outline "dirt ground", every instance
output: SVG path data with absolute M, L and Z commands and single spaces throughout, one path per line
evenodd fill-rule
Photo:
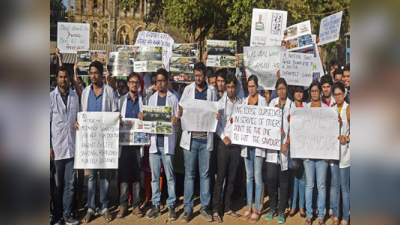
M 141 225 L 160 224 L 184 224 L 180 221 L 183 214 L 183 199 L 181 196 L 176 204 L 176 211 L 179 218 L 175 221 L 168 221 L 168 209 L 163 209 L 161 217 L 151 220 L 144 217 L 143 218 L 139 218 L 131 214 L 131 207 L 123 219 L 116 218 L 118 211 L 119 200 L 117 182 L 117 178 L 113 178 L 111 181 L 110 190 L 110 206 L 109 208 L 113 218 L 112 222 L 106 223 L 102 216 L 97 216 L 88 224 L 97 225 L 103 224 L 114 225 L 124 225 L 137 223 Z M 195 200 L 194 215 L 188 224 L 199 225 L 209 224 L 210 222 L 205 221 L 201 215 L 199 215 L 200 201 L 198 196 Z M 271 221 L 265 220 L 265 216 L 269 209 L 268 197 L 264 197 L 264 209 L 257 224 L 277 224 L 277 218 Z M 247 210 L 245 196 L 241 196 L 238 201 L 234 202 L 233 209 L 242 215 Z M 288 217 L 288 209 L 286 212 L 286 224 L 291 225 L 299 225 L 304 224 L 305 219 L 300 217 L 299 212 L 293 217 Z M 237 219 L 229 217 L 223 217 L 223 224 L 235 225 L 244 224 L 252 224 L 248 221 L 244 221 L 241 219 Z M 86 212 L 87 208 L 79 208 L 79 215 L 78 219 L 83 223 L 80 224 L 85 224 L 82 219 Z M 143 209 L 146 215 L 151 211 L 151 204 Z M 83 199 L 86 200 L 87 187 L 86 184 L 87 178 L 85 178 L 85 186 Z M 326 224 L 330 225 L 333 221 L 329 218 L 326 218 Z M 312 224 L 318 224 L 316 220 Z M 144 200 L 144 195 L 141 199 Z

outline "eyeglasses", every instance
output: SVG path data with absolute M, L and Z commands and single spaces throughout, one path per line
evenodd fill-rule
M 132 84 L 137 85 L 141 82 L 135 81 L 128 81 L 128 84 Z
M 155 82 L 160 83 L 165 83 L 167 81 L 165 80 L 158 80 Z
M 338 93 L 334 94 L 334 97 L 339 97 L 343 95 L 345 93 Z

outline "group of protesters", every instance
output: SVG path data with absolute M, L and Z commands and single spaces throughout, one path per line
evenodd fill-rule
M 312 82 L 309 87 L 288 85 L 278 72 L 275 90 L 260 90 L 257 76 L 247 74 L 239 65 L 237 56 L 237 69 L 220 69 L 216 71 L 206 66 L 207 53 L 194 65 L 193 74 L 194 82 L 183 84 L 176 90 L 172 89 L 171 74 L 162 67 L 153 73 L 131 73 L 126 80 L 117 80 L 112 76 L 110 68 L 104 72 L 103 63 L 94 60 L 89 66 L 90 85 L 86 85 L 78 75 L 76 65 L 72 76 L 62 64 L 62 55 L 56 50 L 57 58 L 56 87 L 50 92 L 50 116 L 51 136 L 50 140 L 51 180 L 51 204 L 52 224 L 78 224 L 74 210 L 82 199 L 84 169 L 74 169 L 75 139 L 79 126 L 77 119 L 78 112 L 120 112 L 120 118 L 134 118 L 143 120 L 143 106 L 172 106 L 172 134 L 150 134 L 150 144 L 143 146 L 124 146 L 120 149 L 118 170 L 102 169 L 87 169 L 87 210 L 82 222 L 89 223 L 99 214 L 108 222 L 113 220 L 110 210 L 109 191 L 112 178 L 118 175 L 119 203 L 117 218 L 124 218 L 132 206 L 132 214 L 140 218 L 156 219 L 167 207 L 169 220 L 176 220 L 177 190 L 182 185 L 184 211 L 180 221 L 187 223 L 193 218 L 196 194 L 200 197 L 200 216 L 209 222 L 223 222 L 223 217 L 232 217 L 257 222 L 265 208 L 264 189 L 268 194 L 270 207 L 264 219 L 272 221 L 276 216 L 278 223 L 286 223 L 285 210 L 290 207 L 288 217 L 298 214 L 305 219 L 304 224 L 309 225 L 315 219 L 319 225 L 325 224 L 325 214 L 330 213 L 334 225 L 345 225 L 349 223 L 350 207 L 350 64 L 343 66 L 336 60 L 332 61 L 327 74 Z M 290 107 L 333 107 L 338 109 L 340 128 L 340 158 L 336 160 L 290 158 Z M 232 144 L 232 113 L 238 104 L 282 108 L 281 146 L 279 151 Z M 190 99 L 218 102 L 217 127 L 216 132 L 194 132 L 182 130 L 180 119 L 184 113 L 181 103 Z M 247 207 L 241 216 L 233 207 L 234 195 L 244 189 Z M 144 169 L 145 200 L 141 198 L 141 174 Z M 96 207 L 97 178 L 99 177 L 100 205 Z M 142 208 L 151 202 L 152 208 L 146 216 Z M 177 176 L 178 165 L 182 166 L 184 176 Z M 166 197 L 166 208 L 162 203 L 162 192 Z

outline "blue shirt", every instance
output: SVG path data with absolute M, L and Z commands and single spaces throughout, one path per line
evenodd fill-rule
M 140 111 L 138 95 L 135 96 L 135 100 L 133 101 L 130 94 L 129 93 L 126 100 L 127 102 L 126 107 L 125 118 L 138 118 L 138 115 Z
M 89 94 L 88 101 L 87 111 L 90 112 L 101 112 L 102 110 L 103 96 L 104 86 L 100 94 L 96 97 L 94 92 L 93 90 L 93 86 L 91 86 Z
M 195 99 L 202 100 L 207 100 L 207 94 L 208 86 L 206 85 L 204 89 L 200 92 L 195 88 Z
M 157 147 L 164 147 L 164 135 L 162 134 L 157 134 Z M 162 97 L 158 96 L 157 102 L 157 106 L 165 106 L 166 104 L 166 98 L 167 96 Z

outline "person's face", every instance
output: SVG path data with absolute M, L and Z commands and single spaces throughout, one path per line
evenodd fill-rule
M 216 88 L 216 77 L 212 77 L 208 79 L 208 83 L 213 87 Z
M 92 83 L 98 85 L 102 82 L 103 82 L 103 74 L 101 74 L 99 70 L 95 67 L 92 66 L 90 69 L 90 78 Z
M 124 87 L 125 87 L 123 82 L 119 82 L 117 86 L 118 93 L 121 95 L 122 95 Z
M 69 89 L 70 85 L 70 80 L 67 72 L 65 71 L 59 71 L 57 78 L 57 83 L 59 87 L 65 90 L 65 89 Z
M 350 87 L 350 71 L 344 71 L 344 76 L 343 80 L 344 80 L 345 87 L 348 87 L 346 88 Z
M 81 89 L 83 89 L 83 81 L 79 79 L 78 78 L 78 82 L 77 80 L 79 86 L 80 86 Z
M 158 90 L 164 92 L 166 92 L 167 88 L 167 81 L 163 75 L 162 74 L 158 74 L 157 76 L 156 85 Z
M 344 94 L 340 88 L 336 88 L 334 91 L 334 97 L 337 103 L 338 104 L 342 104 L 344 101 L 344 96 L 345 98 Z
M 258 88 L 256 84 L 253 80 L 252 80 L 248 82 L 248 87 L 249 95 L 254 97 L 257 93 L 257 88 Z
M 337 83 L 342 82 L 343 78 L 342 74 L 336 74 L 335 77 L 334 82 Z
M 127 83 L 128 83 L 128 87 L 130 92 L 134 94 L 136 94 L 138 91 L 140 84 L 139 79 L 136 77 L 134 76 L 130 78 Z
M 267 101 L 268 103 L 271 97 L 271 94 L 269 90 L 264 90 L 265 98 Z
M 327 97 L 331 96 L 332 88 L 332 86 L 328 83 L 324 83 L 322 86 L 322 91 L 324 96 Z
M 303 96 L 303 91 L 300 87 L 299 89 L 296 89 L 294 95 L 295 100 L 299 102 L 302 102 Z
M 280 99 L 286 99 L 287 97 L 287 87 L 283 84 L 279 84 L 276 89 L 277 94 Z
M 230 98 L 235 98 L 235 89 L 236 87 L 233 81 L 231 82 L 230 83 L 225 85 L 226 93 L 227 91 L 227 96 Z
M 316 102 L 320 101 L 320 93 L 321 93 L 319 89 L 318 90 L 318 86 L 313 86 L 310 91 L 311 95 L 311 100 L 315 102 Z
M 223 91 L 221 92 L 225 91 L 225 81 L 222 77 L 218 76 L 217 79 L 217 85 L 218 91 Z
M 204 75 L 202 70 L 194 70 L 194 73 L 195 83 L 198 87 L 200 85 L 204 82 L 205 78 L 205 75 Z

